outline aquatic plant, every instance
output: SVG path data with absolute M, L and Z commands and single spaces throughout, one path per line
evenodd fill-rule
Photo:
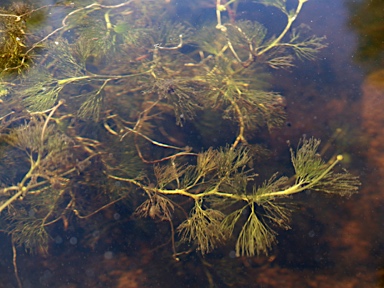
M 78 1 L 74 4 L 59 4 L 30 9 L 20 16 L 10 8 L 3 8 L 0 21 L 31 36 L 28 47 L 12 44 L 15 38 L 5 30 L 7 47 L 17 47 L 17 61 L 2 63 L 1 96 L 4 104 L 1 108 L 2 165 L 0 197 L 1 229 L 12 236 L 13 243 L 34 251 L 48 251 L 50 226 L 59 224 L 66 230 L 72 217 L 88 220 L 96 214 L 117 204 L 140 203 L 133 214 L 137 217 L 146 217 L 169 223 L 173 255 L 177 260 L 184 243 L 190 243 L 204 255 L 234 237 L 236 256 L 252 256 L 267 252 L 276 241 L 277 227 L 288 229 L 292 208 L 284 200 L 298 193 L 309 190 L 346 196 L 355 193 L 359 185 L 359 179 L 345 171 L 336 172 L 343 156 L 337 156 L 326 162 L 317 152 L 321 141 L 313 138 L 302 139 L 296 150 L 291 147 L 291 157 L 294 173 L 290 178 L 274 174 L 260 186 L 256 184 L 255 162 L 261 149 L 256 145 L 259 128 L 279 127 L 285 120 L 283 96 L 267 89 L 267 69 L 290 68 L 296 59 L 313 60 L 318 50 L 325 48 L 324 37 L 308 36 L 305 28 L 293 25 L 306 0 L 298 0 L 296 8 L 289 10 L 284 0 L 255 1 L 279 9 L 288 20 L 277 35 L 268 37 L 267 28 L 255 21 L 237 19 L 236 10 L 240 0 L 216 1 L 216 20 L 197 27 L 174 20 L 168 11 L 173 3 L 137 1 L 130 0 L 125 2 L 93 3 Z M 211 116 L 219 123 L 208 123 L 214 127 L 229 123 L 228 133 L 233 139 L 227 143 L 211 142 L 211 148 L 206 149 L 197 143 L 185 140 L 190 131 L 184 131 L 184 126 L 195 127 L 197 138 L 213 131 L 202 131 L 205 124 L 198 122 Z M 18 25 L 25 15 L 49 12 L 52 22 L 50 29 L 35 34 L 26 19 L 21 29 Z M 168 119 L 173 119 L 175 125 L 169 125 Z M 191 2 L 185 5 L 193 9 Z M 229 19 L 222 17 L 228 12 Z

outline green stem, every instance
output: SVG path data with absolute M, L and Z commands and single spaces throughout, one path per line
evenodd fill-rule
M 267 199 L 273 197 L 277 197 L 286 196 L 302 192 L 303 191 L 311 188 L 315 186 L 333 169 L 336 164 L 340 162 L 343 158 L 342 155 L 338 155 L 335 161 L 320 175 L 309 182 L 308 183 L 303 179 L 294 185 L 284 190 L 261 195 L 256 199 L 256 202 L 263 199 Z
M 108 177 L 116 180 L 130 183 L 139 187 L 146 191 L 150 191 L 154 193 L 159 193 L 165 195 L 179 195 L 191 198 L 196 201 L 202 198 L 207 196 L 214 195 L 220 197 L 233 199 L 238 201 L 255 202 L 259 202 L 263 200 L 277 197 L 281 197 L 299 193 L 303 191 L 311 188 L 315 186 L 333 169 L 335 165 L 339 163 L 343 158 L 341 155 L 338 155 L 336 159 L 322 174 L 315 178 L 310 181 L 303 179 L 299 180 L 296 184 L 284 190 L 274 192 L 260 195 L 256 196 L 254 195 L 248 196 L 244 194 L 236 194 L 221 192 L 218 190 L 220 185 L 218 185 L 211 190 L 200 193 L 195 194 L 190 192 L 186 189 L 177 189 L 169 190 L 163 189 L 151 188 L 135 180 L 120 177 L 111 175 L 108 175 Z
M 231 0 L 226 3 L 221 5 L 225 7 L 228 6 L 233 3 L 237 1 L 238 0 Z
M 293 23 L 296 19 L 301 10 L 304 3 L 308 1 L 309 0 L 299 0 L 299 2 L 295 12 L 293 15 L 286 15 L 288 16 L 288 20 L 287 24 L 285 28 L 279 36 L 271 43 L 268 46 L 257 53 L 257 56 L 259 56 L 263 54 L 273 48 L 278 45 L 282 38 L 284 37 L 291 27 Z
M 74 77 L 63 79 L 58 80 L 57 83 L 59 85 L 64 85 L 68 84 L 72 82 L 78 81 L 86 79 L 96 79 L 101 81 L 101 80 L 105 81 L 106 79 L 109 80 L 126 78 L 138 76 L 148 74 L 150 74 L 151 70 L 149 70 L 147 71 L 135 74 L 123 75 L 96 75 L 98 74 L 93 75 L 89 75 Z
M 191 198 L 195 200 L 195 201 L 207 196 L 212 195 L 213 195 L 225 198 L 231 198 L 237 200 L 243 200 L 248 202 L 248 198 L 244 195 L 242 195 L 227 193 L 218 191 L 216 187 L 213 189 L 207 192 L 198 193 L 196 194 L 188 192 L 186 189 L 179 189 L 169 190 L 153 188 L 148 187 L 137 181 L 132 179 L 129 179 L 111 175 L 108 175 L 109 178 L 125 182 L 130 183 L 139 187 L 146 191 L 150 190 L 154 193 L 159 193 L 165 195 L 179 195 Z

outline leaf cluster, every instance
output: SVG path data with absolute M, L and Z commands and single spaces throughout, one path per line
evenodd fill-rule
M 236 245 L 236 255 L 255 256 L 268 251 L 276 241 L 276 232 L 273 227 L 289 229 L 290 216 L 292 209 L 287 202 L 282 202 L 285 198 L 308 189 L 321 192 L 338 194 L 342 196 L 351 194 L 356 192 L 359 185 L 358 178 L 346 172 L 336 174 L 333 170 L 340 159 L 326 164 L 316 152 L 321 141 L 312 138 L 303 140 L 296 153 L 291 152 L 296 181 L 292 184 L 287 177 L 279 177 L 275 174 L 260 186 L 253 186 L 253 193 L 248 192 L 249 182 L 252 178 L 251 171 L 246 169 L 247 163 L 251 160 L 248 149 L 209 150 L 198 155 L 196 166 L 178 166 L 172 170 L 169 166 L 163 169 L 157 167 L 156 172 L 159 189 L 150 190 L 155 193 L 167 195 L 172 194 L 188 196 L 194 199 L 196 205 L 191 211 L 190 215 L 178 228 L 183 242 L 190 241 L 196 244 L 203 253 L 207 253 L 223 241 L 235 233 L 235 227 L 239 227 Z M 169 190 L 171 182 L 178 182 L 177 190 Z M 242 207 L 226 215 L 224 211 L 229 211 L 238 206 Z M 147 200 L 145 212 L 149 210 L 151 200 Z M 201 204 L 206 200 L 206 208 Z
M 217 210 L 209 209 L 203 209 L 200 202 L 195 202 L 195 207 L 191 210 L 189 218 L 179 225 L 178 230 L 181 236 L 181 242 L 190 242 L 194 243 L 198 246 L 198 250 L 203 254 L 209 253 L 226 239 L 226 235 L 221 229 L 221 222 L 224 217 L 224 214 Z
M 44 125 L 45 122 L 36 118 L 28 123 L 11 130 L 7 137 L 7 142 L 13 146 L 18 148 L 30 154 L 35 153 L 39 153 L 45 157 L 53 153 L 60 152 L 65 153 L 65 152 L 69 146 L 73 145 L 73 141 L 70 138 L 56 130 L 56 125 Z
M 175 114 L 176 120 L 176 124 L 182 126 L 183 122 L 193 119 L 195 115 L 197 110 L 201 109 L 201 106 L 199 102 L 199 94 L 201 93 L 198 88 L 202 89 L 202 85 L 193 81 L 188 80 L 181 77 L 175 77 L 177 78 L 157 79 L 155 80 L 153 86 L 150 90 L 146 91 L 146 93 L 154 93 L 158 95 L 159 100 L 164 100 L 174 107 L 173 108 Z
M 6 74 L 14 72 L 21 72 L 24 68 L 29 67 L 28 61 L 31 57 L 25 58 L 25 53 L 28 49 L 29 42 L 27 38 L 27 34 L 28 32 L 26 22 L 28 18 L 28 12 L 33 9 L 27 4 L 21 3 L 15 3 L 7 8 L 0 8 L 0 74 Z
M 356 193 L 360 182 L 359 182 L 358 177 L 354 176 L 347 172 L 341 173 L 336 173 L 332 170 L 333 165 L 326 164 L 319 154 L 317 154 L 317 149 L 321 141 L 310 137 L 310 139 L 304 139 L 300 148 L 294 153 L 291 148 L 291 160 L 295 170 L 296 176 L 296 183 L 300 184 L 309 189 L 322 192 L 339 194 L 343 196 L 345 195 L 349 195 Z M 342 160 L 342 155 L 337 155 L 337 162 Z
M 166 197 L 159 195 L 155 194 L 150 196 L 150 198 L 145 201 L 139 206 L 136 209 L 134 215 L 138 217 L 149 217 L 153 219 L 157 219 L 163 221 L 170 221 L 171 218 L 174 211 L 174 205 L 171 200 Z
M 307 34 L 306 28 L 292 26 L 305 0 L 299 0 L 296 10 L 288 10 L 286 0 L 260 1 L 259 3 L 279 9 L 287 18 L 287 24 L 278 35 L 269 37 L 265 26 L 255 21 L 243 20 L 222 21 L 218 16 L 227 9 L 238 6 L 236 1 L 228 1 L 216 7 L 217 25 L 207 22 L 195 29 L 181 21 L 169 20 L 167 6 L 161 1 L 129 1 L 114 5 L 83 3 L 73 10 L 51 10 L 59 19 L 48 34 L 36 41 L 27 56 L 24 21 L 15 21 L 14 17 L 0 17 L 0 35 L 4 42 L 0 52 L 1 70 L 17 67 L 39 48 L 41 53 L 34 67 L 11 82 L 0 82 L 0 97 L 10 103 L 19 103 L 22 111 L 13 111 L 15 119 L 7 125 L 8 114 L 1 118 L 3 137 L 7 146 L 1 167 L 12 169 L 0 192 L 0 212 L 6 213 L 5 227 L 16 243 L 30 249 L 46 249 L 49 239 L 47 226 L 63 221 L 66 230 L 69 218 L 87 219 L 121 201 L 124 205 L 142 204 L 132 209 L 136 217 L 148 217 L 156 221 L 167 221 L 171 226 L 172 244 L 175 237 L 183 243 L 191 243 L 204 255 L 234 237 L 236 256 L 253 256 L 268 252 L 276 242 L 277 228 L 288 229 L 292 209 L 286 199 L 306 190 L 344 195 L 355 193 L 359 185 L 359 179 L 345 171 L 335 172 L 341 156 L 326 163 L 317 152 L 320 141 L 313 138 L 303 139 L 296 151 L 291 148 L 291 159 L 295 173 L 291 178 L 274 175 L 260 185 L 255 184 L 255 165 L 260 149 L 252 148 L 248 143 L 259 143 L 258 127 L 279 127 L 284 121 L 284 100 L 281 95 L 270 90 L 267 73 L 271 68 L 287 68 L 293 66 L 295 58 L 313 60 L 317 52 L 324 47 L 324 38 Z M 237 135 L 228 135 L 233 140 L 224 147 L 209 148 L 199 153 L 202 142 L 217 146 L 218 127 L 223 127 L 224 133 L 232 134 L 226 123 L 235 123 Z M 198 126 L 197 120 L 209 122 L 204 124 L 209 133 L 203 134 L 188 128 Z M 168 124 L 169 114 L 176 119 L 177 128 Z M 198 147 L 182 148 L 191 142 Z M 198 119 L 199 112 L 210 114 Z M 15 171 L 21 162 L 24 168 Z M 148 164 L 156 163 L 153 170 Z M 61 99 L 68 100 L 61 106 Z

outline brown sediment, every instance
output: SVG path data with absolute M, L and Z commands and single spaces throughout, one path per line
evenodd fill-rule
M 376 220 L 383 218 L 382 206 L 384 202 L 384 111 L 384 70 L 379 70 L 366 77 L 361 87 L 362 94 L 360 111 L 361 119 L 361 126 L 362 130 L 360 143 L 365 159 L 364 167 L 360 167 L 360 176 L 363 183 L 361 190 L 354 200 L 345 204 L 345 209 L 342 214 L 338 224 L 333 227 L 334 234 L 330 233 L 327 237 L 332 248 L 336 251 L 334 256 L 336 261 L 345 267 L 350 266 L 357 270 L 372 265 L 377 265 L 381 260 L 377 257 L 373 257 L 374 251 L 380 248 L 376 245 L 383 239 L 384 235 L 381 231 L 381 223 Z
M 383 187 L 384 181 L 384 112 L 383 114 L 384 106 L 384 70 L 379 70 L 369 75 L 365 80 L 362 86 L 363 97 L 362 98 L 362 116 L 364 132 L 367 145 L 367 158 L 371 165 L 377 169 L 377 187 Z

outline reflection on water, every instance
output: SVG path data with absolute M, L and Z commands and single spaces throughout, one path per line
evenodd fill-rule
M 370 47 L 349 29 L 348 24 L 363 31 L 365 21 L 359 12 L 376 7 L 372 1 L 351 7 L 340 1 L 169 1 L 78 1 L 42 2 L 33 6 L 20 3 L 5 3 L 0 16 L 1 49 L 0 112 L 1 129 L 0 192 L 0 267 L 1 287 L 376 287 L 380 285 L 382 241 L 381 223 L 382 149 L 382 71 L 372 72 L 365 80 L 357 50 L 371 51 L 380 58 L 381 48 Z M 319 149 L 312 135 L 323 140 Z M 358 181 L 357 174 L 363 184 L 356 195 Z M 287 140 L 294 149 L 290 155 Z

